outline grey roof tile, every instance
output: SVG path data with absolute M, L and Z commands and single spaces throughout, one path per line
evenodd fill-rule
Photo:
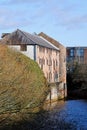
M 11 39 L 17 36 L 20 41 L 21 44 L 26 43 L 24 44 L 37 45 L 49 48 L 57 50 L 60 50 L 58 48 L 54 46 L 49 42 L 43 38 L 42 38 L 39 36 L 35 34 L 31 34 L 20 30 L 18 28 L 17 30 L 10 34 L 10 39 Z

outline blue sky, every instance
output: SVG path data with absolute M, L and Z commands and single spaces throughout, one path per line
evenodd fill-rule
M 87 46 L 87 0 L 0 0 L 0 37 L 2 33 L 15 31 L 17 28 L 30 33 L 36 32 L 37 33 L 43 32 L 52 37 L 61 43 L 65 46 Z

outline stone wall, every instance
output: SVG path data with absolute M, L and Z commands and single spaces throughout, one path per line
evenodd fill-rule
M 63 99 L 65 99 L 67 96 L 67 90 L 66 85 L 61 82 L 59 83 L 54 83 L 49 85 L 50 89 L 49 95 L 48 93 L 45 103 L 46 102 L 47 103 L 60 100 Z

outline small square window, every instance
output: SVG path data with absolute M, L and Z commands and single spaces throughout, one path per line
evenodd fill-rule
M 20 50 L 23 51 L 27 51 L 27 45 L 23 44 L 21 45 L 20 46 Z

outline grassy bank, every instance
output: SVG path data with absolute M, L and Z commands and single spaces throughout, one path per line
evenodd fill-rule
M 43 73 L 39 67 L 37 63 L 20 53 L 15 50 L 11 49 L 4 45 L 0 44 L 0 123 L 1 127 L 3 123 L 6 122 L 7 122 L 7 124 L 12 121 L 13 122 L 18 120 L 19 121 L 25 119 L 26 119 L 26 114 L 30 112 L 30 113 L 39 111 L 39 109 L 41 106 L 47 94 L 48 90 L 48 88 L 46 80 Z M 19 119 L 18 117 L 19 114 Z

